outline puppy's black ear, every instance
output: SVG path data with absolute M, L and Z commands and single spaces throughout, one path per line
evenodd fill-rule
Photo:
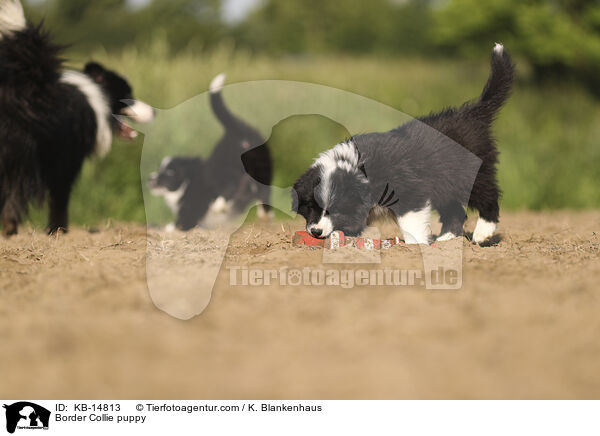
M 105 72 L 106 72 L 105 68 L 101 65 L 95 62 L 90 62 L 85 65 L 84 69 L 84 73 L 91 77 L 96 83 L 102 83 L 104 80 Z
M 292 201 L 292 210 L 298 213 L 299 202 L 300 204 L 300 198 L 308 198 L 309 194 L 312 190 L 311 181 L 312 169 L 310 169 L 301 175 L 295 182 L 291 191 Z
M 292 211 L 297 213 L 298 211 L 299 203 L 298 194 L 296 190 L 297 189 L 291 189 L 290 193 L 292 198 L 292 204 L 291 209 Z

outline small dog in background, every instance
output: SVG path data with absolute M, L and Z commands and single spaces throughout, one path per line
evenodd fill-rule
M 68 206 L 72 187 L 80 171 L 85 158 L 94 154 L 103 156 L 110 150 L 113 132 L 125 139 L 133 139 L 138 134 L 122 119 L 118 120 L 112 114 L 120 114 L 139 122 L 149 122 L 153 117 L 154 111 L 149 105 L 133 99 L 131 86 L 124 78 L 96 63 L 88 63 L 82 71 L 63 70 L 60 48 L 52 43 L 49 36 L 41 27 L 27 24 L 19 0 L 1 0 L 0 5 L 0 214 L 3 235 L 8 236 L 17 233 L 19 224 L 31 201 L 42 202 L 48 195 L 50 206 L 48 226 L 49 233 L 68 229 Z
M 439 212 L 443 230 L 437 240 L 447 240 L 462 236 L 465 217 L 465 206 L 479 210 L 479 218 L 473 234 L 473 242 L 485 244 L 494 234 L 499 216 L 499 190 L 496 179 L 497 148 L 491 133 L 491 125 L 497 113 L 509 96 L 514 74 L 514 66 L 509 55 L 501 44 L 496 44 L 491 55 L 491 73 L 481 95 L 477 101 L 411 121 L 388 132 L 361 134 L 321 154 L 315 162 L 296 182 L 293 208 L 306 219 L 306 230 L 315 237 L 326 238 L 335 230 L 342 230 L 346 235 L 357 236 L 365 229 L 370 212 L 395 216 L 406 243 L 429 244 L 432 239 L 429 221 L 432 208 Z
M 150 175 L 148 185 L 153 195 L 162 196 L 176 217 L 174 224 L 168 225 L 167 229 L 188 230 L 196 226 L 211 228 L 229 221 L 242 214 L 254 201 L 258 202 L 258 217 L 272 216 L 272 211 L 269 205 L 272 176 L 272 162 L 268 144 L 258 131 L 231 113 L 224 103 L 221 92 L 225 81 L 225 74 L 220 74 L 213 79 L 209 87 L 211 108 L 224 129 L 224 134 L 218 142 L 209 158 L 177 156 L 164 158 L 158 170 Z

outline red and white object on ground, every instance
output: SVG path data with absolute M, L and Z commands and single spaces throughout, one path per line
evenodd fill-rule
M 307 231 L 298 231 L 294 234 L 292 242 L 296 245 L 317 246 L 332 249 L 348 246 L 370 250 L 387 249 L 394 245 L 402 244 L 405 242 L 398 237 L 383 240 L 367 238 L 346 237 L 342 231 L 334 231 L 327 239 L 320 239 L 312 237 Z

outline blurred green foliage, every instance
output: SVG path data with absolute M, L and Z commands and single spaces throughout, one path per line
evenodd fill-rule
M 251 13 L 247 19 L 234 29 L 233 33 L 241 45 L 252 49 L 278 54 L 320 53 L 333 51 L 351 53 L 388 53 L 393 52 L 420 53 L 430 48 L 428 37 L 430 15 L 427 1 L 407 1 L 400 3 L 387 0 L 348 0 L 332 2 L 317 0 L 306 0 L 302 1 L 266 1 L 264 6 Z
M 557 79 L 572 78 L 582 82 L 593 92 L 598 95 L 600 90 L 600 2 L 593 0 L 452 0 L 434 13 L 435 23 L 432 34 L 434 44 L 448 49 L 455 53 L 480 53 L 488 47 L 492 41 L 502 41 L 513 51 L 525 59 L 532 65 L 536 79 L 550 78 Z
M 393 55 L 450 56 L 473 57 L 487 52 L 494 42 L 502 42 L 531 67 L 536 81 L 547 78 L 572 79 L 582 82 L 594 93 L 600 93 L 600 2 L 595 0 L 340 0 L 333 2 L 317 0 L 255 0 L 256 6 L 241 22 L 229 23 L 223 16 L 223 2 L 232 0 L 33 0 L 29 0 L 28 14 L 34 21 L 43 17 L 62 43 L 75 43 L 79 50 L 101 47 L 108 50 L 134 45 L 144 51 L 157 33 L 164 33 L 171 54 L 183 50 L 201 52 L 213 49 L 225 41 L 236 48 L 278 56 L 331 53 Z
M 124 0 L 36 0 L 32 1 L 20 0 L 25 2 L 27 17 L 35 23 L 43 19 L 55 38 L 63 44 L 72 44 L 75 50 L 82 51 L 102 47 L 108 51 L 133 45 L 143 49 L 149 45 L 157 33 L 164 34 L 170 51 L 176 51 L 188 48 L 203 50 L 212 47 L 225 36 L 225 27 L 220 18 L 220 0 L 154 0 L 142 3 L 138 8 Z

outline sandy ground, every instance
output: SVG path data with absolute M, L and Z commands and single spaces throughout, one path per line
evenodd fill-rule
M 218 254 L 226 249 L 221 234 L 203 231 L 166 234 L 123 223 L 93 233 L 75 228 L 69 234 L 50 237 L 25 226 L 17 237 L 0 241 L 0 398 L 132 398 L 276 399 L 283 398 L 600 398 L 600 236 L 600 212 L 504 213 L 500 227 L 505 239 L 496 247 L 481 248 L 462 241 L 463 284 L 460 290 L 427 290 L 422 286 L 355 286 L 346 290 L 335 286 L 282 286 L 277 282 L 267 286 L 230 286 L 231 268 L 277 269 L 281 267 L 341 269 L 424 268 L 420 248 L 397 246 L 383 253 L 381 264 L 344 263 L 323 264 L 323 250 L 291 247 L 291 234 L 302 226 L 301 221 L 243 225 L 232 237 L 208 307 L 201 315 L 183 322 L 156 308 L 150 296 L 170 312 L 180 310 L 185 299 L 171 299 L 187 281 L 203 280 L 193 272 L 221 263 Z M 160 255 L 163 268 L 145 269 Z M 440 243 L 435 252 L 445 254 L 450 243 Z M 350 253 L 350 261 L 355 263 L 357 254 Z

